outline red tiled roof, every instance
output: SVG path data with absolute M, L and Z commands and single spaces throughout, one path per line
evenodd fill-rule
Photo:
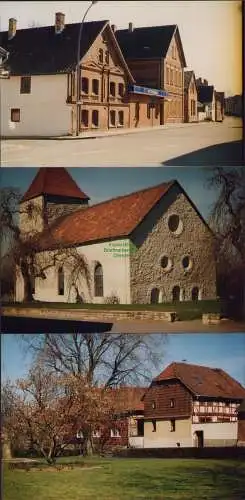
M 26 201 L 43 194 L 72 197 L 85 200 L 89 200 L 89 197 L 83 192 L 81 190 L 66 169 L 62 167 L 43 167 L 45 168 L 40 168 L 38 172 L 27 191 L 23 197 L 21 201 Z
M 79 244 L 83 244 L 96 241 L 129 236 L 154 206 L 176 181 L 167 182 L 159 185 L 100 203 L 88 208 L 79 210 L 60 219 L 47 231 L 42 234 L 40 238 L 40 249 L 50 249 L 60 245 L 66 246 Z
M 238 382 L 221 369 L 183 363 L 179 363 L 173 362 L 154 379 L 154 382 L 158 382 L 166 380 L 177 379 L 181 381 L 193 394 L 201 396 L 241 399 L 245 398 L 245 388 Z

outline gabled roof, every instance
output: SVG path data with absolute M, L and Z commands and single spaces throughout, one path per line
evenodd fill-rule
M 43 167 L 45 168 L 40 168 L 37 174 L 22 199 L 21 202 L 27 201 L 41 195 L 54 195 L 64 197 L 70 197 L 79 199 L 84 200 L 89 200 L 89 197 L 81 190 L 65 168 L 59 167 Z
M 173 362 L 156 377 L 153 381 L 155 383 L 176 379 L 180 380 L 195 396 L 200 396 L 233 399 L 241 399 L 245 398 L 245 388 L 238 382 L 221 369 L 184 363 Z
M 177 34 L 179 41 L 179 45 L 184 65 L 186 67 L 186 62 L 179 32 L 177 25 L 166 25 L 164 26 L 157 26 L 134 28 L 132 32 L 127 29 L 116 31 L 115 35 L 120 46 L 123 54 L 126 60 L 131 59 L 142 59 L 161 58 L 165 58 L 169 49 L 170 44 L 174 35 Z
M 188 89 L 193 75 L 194 77 L 194 82 L 195 80 L 195 75 L 193 70 L 189 70 L 191 71 L 184 71 L 184 88 L 187 89 Z
M 176 181 L 171 181 L 146 189 L 115 198 L 75 212 L 58 219 L 56 223 L 47 231 L 40 235 L 40 243 L 41 249 L 48 249 L 57 247 L 61 244 L 67 247 L 74 245 L 84 244 L 123 237 L 128 237 L 154 206 L 167 192 Z
M 75 69 L 77 61 L 77 48 L 80 23 L 75 23 L 71 24 L 66 24 L 64 30 L 59 34 L 55 34 L 55 30 L 54 26 L 39 27 L 24 29 L 17 29 L 16 35 L 10 40 L 8 40 L 8 31 L 0 32 L 0 45 L 9 52 L 8 64 L 11 70 L 12 75 L 46 74 L 65 73 Z M 110 21 L 102 21 L 84 22 L 81 44 L 81 58 L 85 55 L 97 37 Z
M 198 101 L 203 104 L 206 103 L 211 103 L 213 99 L 214 91 L 214 86 L 205 85 L 201 85 L 197 87 Z

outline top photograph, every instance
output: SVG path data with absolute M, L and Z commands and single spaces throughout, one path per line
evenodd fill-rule
M 242 1 L 215 1 L 77 1 L 1 2 L 0 42 L 1 166 L 6 167 L 91 167 L 198 166 L 244 166 L 243 115 L 243 71 L 242 58 L 244 5 Z

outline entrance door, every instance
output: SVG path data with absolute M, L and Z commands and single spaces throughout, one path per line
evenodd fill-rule
M 163 125 L 164 123 L 164 105 L 162 102 L 160 105 L 160 125 Z
M 204 446 L 204 431 L 196 431 L 197 445 L 198 448 L 203 448 Z

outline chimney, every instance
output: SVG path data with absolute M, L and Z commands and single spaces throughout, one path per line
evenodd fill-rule
M 113 32 L 115 33 L 117 30 L 117 26 L 114 24 L 112 24 L 111 27 Z
M 58 34 L 62 33 L 63 29 L 64 31 L 65 23 L 65 14 L 59 12 L 55 14 L 55 33 Z
M 133 32 L 134 28 L 133 24 L 131 21 L 128 26 L 128 30 L 131 34 Z
M 198 86 L 202 85 L 202 78 L 200 77 L 196 79 L 196 85 Z
M 205 78 L 203 81 L 203 85 L 208 86 L 208 82 Z
M 8 40 L 11 40 L 16 35 L 17 25 L 17 20 L 15 18 L 11 18 L 9 19 L 8 36 Z

